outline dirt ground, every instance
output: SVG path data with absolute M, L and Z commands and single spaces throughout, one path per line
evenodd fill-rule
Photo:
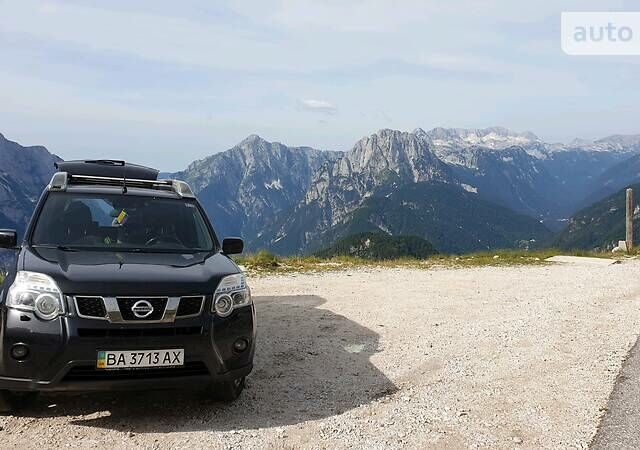
M 585 448 L 593 437 L 625 355 L 636 340 L 640 326 L 640 261 L 630 261 L 612 266 L 568 264 L 529 267 L 419 270 L 397 269 L 266 277 L 251 280 L 259 322 L 259 340 L 254 371 L 240 400 L 230 406 L 211 402 L 194 392 L 107 393 L 82 396 L 44 396 L 18 416 L 0 418 L 0 446 L 7 448 L 264 448 Z

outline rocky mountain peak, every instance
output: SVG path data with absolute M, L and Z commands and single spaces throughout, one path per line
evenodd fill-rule
M 589 140 L 581 138 L 576 138 L 567 144 L 568 147 L 576 147 L 574 148 L 587 147 L 591 146 L 595 143 L 591 140 Z
M 595 140 L 590 140 L 577 138 L 566 144 L 555 144 L 549 145 L 550 150 L 556 152 L 570 151 L 593 152 L 603 152 L 627 154 L 634 153 L 640 150 L 640 135 L 613 135 Z
M 278 159 L 292 155 L 296 155 L 303 158 L 308 158 L 317 156 L 325 152 L 330 158 L 331 153 L 335 153 L 335 159 L 343 154 L 339 152 L 331 152 L 318 150 L 310 147 L 291 147 L 278 142 L 271 142 L 257 135 L 252 134 L 226 152 L 230 155 L 244 159 L 247 164 L 265 162 L 275 158 Z M 218 154 L 211 156 L 215 158 Z
M 255 156 L 264 153 L 271 153 L 271 152 L 285 146 L 276 142 L 270 142 L 257 135 L 252 134 L 239 143 L 230 150 L 231 152 L 239 150 L 246 155 L 251 154 Z
M 485 137 L 491 135 L 495 135 L 503 137 L 523 138 L 532 141 L 539 141 L 540 139 L 533 133 L 529 131 L 518 132 L 499 126 L 495 126 L 487 128 L 484 129 L 476 130 L 477 134 Z
M 513 146 L 520 146 L 534 143 L 542 141 L 534 134 L 528 131 L 522 132 L 516 132 L 500 126 L 481 129 L 447 128 L 438 127 L 426 132 L 420 130 L 421 133 L 430 138 L 435 146 L 442 147 L 459 147 L 463 148 L 473 146 L 479 146 L 494 149 L 501 149 Z
M 607 144 L 619 148 L 639 146 L 640 144 L 640 133 L 635 135 L 612 135 L 595 141 L 595 143 L 603 144 Z
M 341 157 L 341 153 L 316 150 L 308 147 L 290 147 L 277 142 L 270 142 L 257 135 L 252 134 L 230 149 L 213 155 L 193 163 L 183 172 L 176 174 L 176 178 L 183 179 L 191 184 L 205 208 L 209 213 L 218 232 L 224 235 L 240 235 L 256 237 L 269 221 L 274 220 L 281 212 L 292 208 L 301 201 L 305 193 L 309 188 L 313 176 L 325 162 Z
M 351 151 L 346 155 L 354 172 L 361 173 L 368 178 L 377 178 L 393 173 L 403 178 L 414 182 L 427 180 L 436 177 L 446 177 L 446 169 L 433 152 L 430 142 L 413 133 L 389 129 L 383 129 L 370 136 L 363 138 L 355 144 Z
M 241 141 L 238 145 L 239 146 L 250 145 L 254 145 L 262 143 L 269 143 L 264 139 L 256 134 L 251 134 Z

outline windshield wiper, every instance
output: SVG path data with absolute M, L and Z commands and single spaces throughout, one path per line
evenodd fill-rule
M 165 248 L 143 247 L 142 248 L 136 247 L 131 247 L 129 248 L 115 248 L 111 249 L 112 251 L 119 252 L 143 253 L 152 254 L 187 254 L 196 253 L 209 252 L 212 250 L 200 249 L 171 249 Z
M 76 248 L 72 248 L 67 246 L 61 245 L 41 244 L 32 244 L 34 245 L 30 245 L 35 248 L 39 248 L 54 249 L 63 251 L 74 252 L 78 251 L 78 249 Z

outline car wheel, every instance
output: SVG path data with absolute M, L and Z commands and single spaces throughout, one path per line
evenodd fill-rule
M 209 388 L 208 392 L 213 399 L 226 402 L 232 402 L 238 398 L 244 389 L 245 385 L 245 376 L 237 379 L 223 382 L 213 383 Z
M 0 414 L 7 414 L 23 408 L 33 403 L 38 396 L 38 392 L 20 392 L 4 390 L 0 390 Z

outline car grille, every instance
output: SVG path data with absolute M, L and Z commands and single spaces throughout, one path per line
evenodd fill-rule
M 202 312 L 205 302 L 212 296 L 192 295 L 180 297 L 107 297 L 78 295 L 74 297 L 76 313 L 81 317 L 87 318 L 108 320 L 113 323 L 140 322 L 163 322 L 170 323 L 177 319 L 198 316 Z M 153 308 L 153 312 L 145 317 L 137 317 L 133 312 L 132 307 L 142 301 L 146 306 L 147 301 Z
M 163 318 L 168 298 L 119 298 L 117 300 L 122 318 L 127 321 L 157 321 Z M 149 316 L 142 318 L 135 316 L 132 311 L 132 307 L 141 300 L 144 300 L 150 303 L 153 307 L 153 311 Z
M 87 317 L 103 318 L 106 317 L 106 310 L 103 299 L 99 297 L 76 297 L 76 303 L 79 315 Z
M 92 366 L 80 366 L 74 367 L 64 376 L 63 381 L 97 381 L 120 380 L 153 379 L 177 377 L 200 376 L 207 376 L 211 374 L 203 362 L 188 362 L 183 366 L 179 367 L 157 368 L 146 368 L 115 370 L 99 370 Z
M 190 316 L 199 314 L 202 308 L 202 304 L 205 298 L 201 296 L 195 296 L 193 297 L 181 297 L 180 301 L 176 316 L 179 317 Z
M 84 338 L 124 338 L 147 337 L 182 336 L 196 336 L 202 334 L 202 327 L 164 327 L 160 328 L 78 328 L 78 336 Z

